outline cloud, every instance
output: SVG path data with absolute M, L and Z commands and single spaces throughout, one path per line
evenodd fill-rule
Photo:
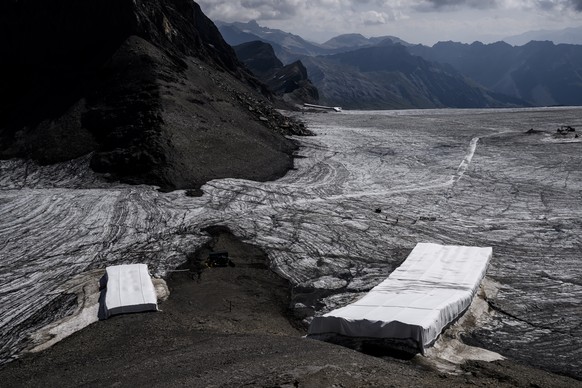
M 337 28 L 380 25 L 396 20 L 407 18 L 403 10 L 408 9 L 410 4 L 420 0 L 407 1 L 402 0 L 272 0 L 197 0 L 203 10 L 211 19 L 229 22 L 255 20 L 262 22 L 293 20 L 305 25 L 310 24 L 313 28 L 325 21 L 337 23 Z
M 243 21 L 252 19 L 261 20 L 280 20 L 291 19 L 308 6 L 308 0 L 237 0 L 233 1 L 229 0 L 202 0 L 198 2 L 206 14 L 212 18 L 227 21 Z M 334 2 L 334 0 L 324 0 L 320 2 Z
M 548 12 L 558 11 L 563 12 L 568 12 L 573 10 L 578 12 L 582 12 L 582 0 L 504 0 L 499 3 L 507 8 L 519 8 L 529 10 L 535 9 Z
M 564 1 L 552 1 L 552 3 L 565 3 L 564 5 L 568 8 L 572 9 L 579 12 L 582 12 L 582 0 L 568 0 Z
M 367 25 L 377 25 L 386 24 L 389 19 L 390 21 L 390 18 L 386 13 L 374 11 L 369 11 L 361 13 L 361 20 L 362 24 Z
M 582 0 L 420 0 L 412 3 L 411 8 L 419 12 L 425 12 L 446 11 L 466 9 L 484 10 L 489 9 L 516 9 L 514 8 L 529 10 L 556 11 L 561 11 L 565 12 L 573 10 L 578 12 L 582 12 Z
M 313 31 L 335 31 L 340 32 L 346 30 L 355 31 L 368 27 L 385 25 L 392 21 L 400 20 L 407 17 L 402 10 L 408 7 L 409 1 L 399 0 L 258 0 L 198 0 L 203 11 L 212 19 L 228 22 L 256 20 L 263 25 L 272 26 L 288 31 L 293 30 L 297 31 L 297 26 L 303 26 L 303 30 L 307 29 Z
M 499 0 L 423 0 L 413 7 L 416 10 L 421 12 L 440 11 L 465 8 L 484 9 L 495 8 L 499 6 Z
M 579 25 L 582 20 L 582 0 L 196 0 L 211 19 L 227 22 L 246 22 L 255 19 L 260 25 L 294 33 L 315 41 L 324 41 L 335 35 L 351 32 L 361 33 L 368 36 L 393 35 L 401 37 L 412 42 L 433 43 L 438 40 L 466 40 L 495 35 L 496 39 L 530 30 L 541 29 L 557 29 Z
M 577 12 L 582 12 L 582 0 L 513 0 L 505 0 L 505 3 L 508 3 L 509 6 L 519 7 L 523 9 L 536 9 L 547 12 L 568 12 L 573 10 Z
M 310 17 L 315 13 L 319 14 L 335 12 L 361 14 L 361 21 L 366 24 L 383 24 L 391 20 L 398 19 L 395 15 L 418 12 L 424 13 L 454 11 L 466 9 L 480 10 L 495 9 L 515 9 L 568 12 L 573 10 L 582 13 L 582 0 L 411 0 L 407 1 L 401 0 L 260 0 L 199 0 L 198 2 L 206 13 L 212 18 L 228 21 L 243 21 L 252 19 L 261 20 L 288 20 L 297 17 Z

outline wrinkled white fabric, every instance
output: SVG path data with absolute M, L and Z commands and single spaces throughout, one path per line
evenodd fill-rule
M 106 268 L 107 280 L 107 284 L 105 300 L 106 317 L 117 314 L 150 311 L 157 311 L 157 296 L 146 264 L 131 264 L 127 265 L 110 266 Z
M 469 306 L 486 272 L 488 264 L 492 256 L 492 248 L 485 248 L 461 246 L 446 246 L 429 243 L 418 243 L 404 263 L 385 280 L 356 302 L 342 308 L 337 309 L 313 320 L 309 328 L 309 335 L 330 334 L 338 334 L 351 337 L 392 339 L 399 340 L 413 340 L 421 351 L 434 342 L 443 329 L 463 313 Z

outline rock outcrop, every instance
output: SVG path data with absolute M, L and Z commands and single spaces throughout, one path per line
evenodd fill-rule
M 273 48 L 270 44 L 260 41 L 254 41 L 238 45 L 233 47 L 238 57 L 261 81 L 265 83 L 272 92 L 279 96 L 282 96 L 288 102 L 297 104 L 308 103 L 316 103 L 320 97 L 317 89 L 309 80 L 307 71 L 304 65 L 299 60 L 285 66 L 277 57 Z
M 0 4 L 0 80 L 3 86 L 0 92 L 0 158 L 25 157 L 47 164 L 70 159 L 93 152 L 91 165 L 95 170 L 129 182 L 155 184 L 167 189 L 196 187 L 213 178 L 234 177 L 263 180 L 282 175 L 292 164 L 292 152 L 296 146 L 283 135 L 306 133 L 303 127 L 284 118 L 270 107 L 266 100 L 272 96 L 264 86 L 241 65 L 231 47 L 225 43 L 216 27 L 192 0 L 66 0 L 55 2 L 32 0 L 12 0 Z

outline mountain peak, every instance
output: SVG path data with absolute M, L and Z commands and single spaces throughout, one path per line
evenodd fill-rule
M 346 47 L 357 47 L 368 46 L 372 44 L 369 39 L 360 34 L 356 33 L 350 33 L 348 34 L 343 34 L 332 38 L 326 42 L 322 44 L 322 46 L 331 49 L 336 49 Z
M 540 41 L 549 40 L 557 44 L 571 44 L 582 45 L 582 27 L 570 27 L 560 30 L 543 30 L 529 31 L 522 34 L 507 37 L 502 40 L 514 46 L 522 46 L 533 40 Z
M 322 52 L 322 48 L 316 44 L 305 40 L 301 37 L 297 35 L 277 29 L 260 26 L 254 20 L 246 23 L 237 22 L 219 25 L 220 30 L 225 40 L 230 44 L 234 46 L 256 40 L 260 40 L 269 44 L 282 47 L 297 55 L 317 55 Z

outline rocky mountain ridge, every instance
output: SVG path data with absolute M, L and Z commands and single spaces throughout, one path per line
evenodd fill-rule
M 582 44 L 582 27 L 571 27 L 559 30 L 543 30 L 529 31 L 522 34 L 506 37 L 501 40 L 514 46 L 521 46 L 533 41 L 551 41 L 555 44 L 575 44 L 579 45 Z
M 235 46 L 233 46 L 238 58 L 264 83 L 277 95 L 282 97 L 287 101 L 291 103 L 300 105 L 304 103 L 314 103 L 318 102 L 319 96 L 318 90 L 309 80 L 306 68 L 299 60 L 285 66 L 277 57 L 271 45 L 267 43 L 259 41 L 254 41 Z
M 277 57 L 284 63 L 289 63 L 299 60 L 305 65 L 309 77 L 319 92 L 320 102 L 325 105 L 340 106 L 350 109 L 393 109 L 454 107 L 459 108 L 502 107 L 528 105 L 524 101 L 490 91 L 465 77 L 452 67 L 431 62 L 410 54 L 408 50 L 410 44 L 391 36 L 367 38 L 358 34 L 349 34 L 341 35 L 317 47 L 297 36 L 259 26 L 255 23 L 239 23 L 223 24 L 219 23 L 219 28 L 228 43 L 233 44 L 250 39 L 256 39 L 271 44 Z
M 277 46 L 283 47 L 295 54 L 302 55 L 319 55 L 327 51 L 321 45 L 308 41 L 297 35 L 293 34 L 277 29 L 272 29 L 260 26 L 256 21 L 252 20 L 247 23 L 234 22 L 236 23 L 228 23 L 217 21 L 217 25 L 225 41 L 234 46 L 258 40 Z
M 503 42 L 488 44 L 477 42 L 466 44 L 451 42 L 440 42 L 431 47 L 421 45 L 409 47 L 409 51 L 428 60 L 450 65 L 463 74 L 491 90 L 524 100 L 533 106 L 582 105 L 582 46 L 563 44 L 556 45 L 549 41 L 532 41 L 524 45 L 515 47 Z
M 189 0 L 101 0 L 46 2 L 36 0 L 7 1 L 0 5 L 0 45 L 7 48 L 0 58 L 0 81 L 5 85 L 0 93 L 0 158 L 29 157 L 43 163 L 53 163 L 92 153 L 91 166 L 97 171 L 128 182 L 156 184 L 165 189 L 198 187 L 210 178 L 239 177 L 263 180 L 279 176 L 292 166 L 292 153 L 296 146 L 283 135 L 306 133 L 305 129 L 283 117 L 270 106 L 271 93 L 241 65 L 232 49 L 222 38 L 219 31 L 194 2 Z
M 304 56 L 311 56 L 328 55 L 340 53 L 360 48 L 386 44 L 399 43 L 406 46 L 411 44 L 399 38 L 392 36 L 383 36 L 367 38 L 360 34 L 354 33 L 339 35 L 321 44 L 308 41 L 297 35 L 277 29 L 273 29 L 261 26 L 256 21 L 252 20 L 246 23 L 236 22 L 232 23 L 228 23 L 220 21 L 216 22 L 219 29 L 224 38 L 230 45 L 234 46 L 255 41 L 261 41 L 270 44 L 274 49 L 277 56 L 286 64 L 288 64 Z
M 323 47 L 331 49 L 346 49 L 351 50 L 358 48 L 380 45 L 387 43 L 399 43 L 405 46 L 411 45 L 407 42 L 394 36 L 383 36 L 366 38 L 365 36 L 355 33 L 350 34 L 343 34 L 335 37 L 322 44 Z
M 408 53 L 407 48 L 399 44 L 386 45 L 361 48 L 353 51 L 327 56 L 304 59 L 307 69 L 320 93 L 323 104 L 354 109 L 399 109 L 422 108 L 468 108 L 520 106 L 522 101 L 491 92 L 468 79 L 451 67 L 428 61 Z
M 301 47 L 302 38 L 294 35 L 248 23 L 219 24 L 227 42 L 234 43 L 229 39 L 235 39 L 237 44 L 248 39 L 259 39 L 272 45 L 278 58 L 286 64 L 300 59 L 308 71 L 308 75 L 320 92 L 321 103 L 354 108 L 373 109 L 455 107 L 494 107 L 529 106 L 582 105 L 582 92 L 580 79 L 582 58 L 582 46 L 561 44 L 557 45 L 550 42 L 533 42 L 517 47 L 501 42 L 486 45 L 479 42 L 468 44 L 449 42 L 440 42 L 431 47 L 410 44 L 391 36 L 367 38 L 359 34 L 346 34 L 336 37 L 319 46 L 308 42 Z M 410 56 L 420 57 L 431 66 L 418 66 L 416 75 L 423 73 L 422 77 L 411 78 L 406 66 L 411 64 Z M 384 63 L 380 66 L 375 62 L 376 74 L 361 69 L 365 62 L 374 61 L 377 55 L 384 56 Z M 354 67 L 346 67 L 339 58 L 345 54 L 346 58 L 355 55 L 355 60 L 362 56 L 362 63 Z M 396 44 L 406 47 L 406 51 L 399 51 L 400 58 L 379 53 L 394 50 L 385 48 Z M 447 76 L 451 76 L 447 86 L 432 81 Z M 424 73 L 429 69 L 437 71 L 439 75 Z M 403 68 L 396 68 L 395 63 L 405 64 Z M 446 99 L 442 93 L 451 93 Z M 289 44 L 290 35 L 294 44 Z M 365 55 L 372 55 L 370 61 Z

